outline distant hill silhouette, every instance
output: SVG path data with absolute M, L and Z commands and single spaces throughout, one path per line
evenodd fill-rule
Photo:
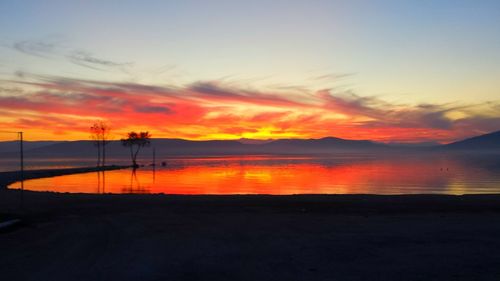
M 343 151 L 349 152 L 379 150 L 390 149 L 390 147 L 383 144 L 365 140 L 348 140 L 330 137 L 318 139 L 284 139 L 259 142 L 252 142 L 247 140 L 242 143 L 240 140 L 224 140 L 194 141 L 179 139 L 151 139 L 151 147 L 146 147 L 141 154 L 148 154 L 152 153 L 152 148 L 155 147 L 157 155 L 194 155 L 231 155 L 254 154 L 291 154 L 324 153 Z M 95 157 L 96 151 L 92 141 L 71 141 L 51 143 L 28 148 L 25 149 L 26 154 L 35 157 Z M 120 141 L 111 141 L 106 148 L 108 158 L 128 156 L 128 150 L 121 145 Z
M 304 152 L 318 152 L 327 151 L 350 150 L 374 150 L 386 149 L 389 147 L 384 144 L 374 142 L 366 140 L 349 140 L 332 137 L 326 137 L 319 139 L 283 139 L 277 140 L 267 143 L 261 145 L 262 148 L 267 149 L 271 151 L 290 152 L 296 151 L 297 153 Z
M 261 140 L 263 139 L 253 139 L 245 138 L 241 138 L 238 140 L 240 143 L 247 144 L 261 144 L 268 143 L 274 141 L 273 139 Z
M 404 152 L 441 151 L 461 151 L 500 150 L 500 131 L 444 145 L 437 145 L 427 144 L 423 145 L 391 144 L 385 144 L 367 140 L 349 140 L 332 137 L 328 137 L 317 139 L 284 139 L 260 141 L 255 141 L 247 139 L 239 140 L 224 140 L 194 141 L 179 139 L 152 139 L 150 147 L 144 148 L 141 154 L 148 158 L 152 153 L 152 147 L 156 149 L 157 156 L 161 157 L 166 156 L 238 155 L 275 154 L 317 154 L 340 153 Z M 91 140 L 86 141 L 57 141 L 25 142 L 25 154 L 29 157 L 45 157 L 80 158 L 84 157 L 91 158 L 96 157 L 96 149 Z M 128 150 L 121 145 L 120 141 L 116 140 L 110 142 L 106 149 L 108 159 L 115 157 L 128 157 Z M 0 142 L 0 153 L 5 156 L 14 156 L 18 154 L 19 142 Z
M 19 145 L 20 147 L 19 141 L 2 141 L 4 142 L 0 142 L 0 153 L 17 152 L 19 151 Z M 54 144 L 61 143 L 61 141 L 24 141 L 23 144 L 25 150 L 29 150 L 32 149 L 46 146 Z
M 437 142 L 430 141 L 428 142 L 417 142 L 413 143 L 395 142 L 391 142 L 387 143 L 387 145 L 395 147 L 408 148 L 433 148 L 442 146 L 441 144 Z
M 151 154 L 153 146 L 158 154 L 169 155 L 201 155 L 224 154 L 230 154 L 245 151 L 245 145 L 237 141 L 216 140 L 212 141 L 193 141 L 178 139 L 151 139 L 151 146 L 143 148 L 142 154 Z M 94 157 L 97 151 L 92 141 L 75 141 L 59 143 L 33 149 L 27 150 L 26 154 L 37 157 L 53 156 L 58 157 Z M 106 147 L 106 153 L 108 158 L 125 156 L 128 157 L 128 148 L 123 147 L 120 141 L 111 141 Z
M 486 134 L 470 138 L 452 143 L 448 144 L 444 146 L 445 149 L 454 150 L 500 150 L 500 130 L 495 132 Z

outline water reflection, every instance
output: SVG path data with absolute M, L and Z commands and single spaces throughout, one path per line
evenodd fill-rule
M 418 157 L 418 156 L 381 159 L 377 157 L 342 157 L 331 158 L 303 157 L 229 157 L 180 159 L 170 160 L 166 167 L 151 167 L 134 170 L 122 170 L 102 172 L 95 174 L 82 174 L 26 181 L 25 188 L 29 190 L 45 190 L 61 192 L 106 193 L 154 193 L 177 194 L 350 194 L 404 194 L 427 193 L 459 194 L 470 193 L 500 193 L 500 176 L 499 169 L 492 169 L 489 163 L 487 169 L 481 165 L 484 161 L 469 161 L 454 157 Z M 16 184 L 11 188 L 19 188 Z
M 126 185 L 122 188 L 120 193 L 149 193 L 149 191 L 151 187 L 148 185 L 141 185 L 141 183 L 138 176 L 136 175 L 138 174 L 137 169 L 132 169 L 130 173 L 130 180 L 129 185 Z M 155 172 L 153 170 L 153 183 L 154 181 L 154 176 Z
M 96 172 L 97 176 L 97 193 L 105 193 L 106 191 L 106 174 L 105 176 L 106 171 L 99 171 L 101 172 Z

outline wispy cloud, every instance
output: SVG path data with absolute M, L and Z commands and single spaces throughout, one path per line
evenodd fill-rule
M 81 66 L 89 68 L 96 70 L 105 70 L 108 68 L 121 68 L 134 65 L 130 62 L 117 62 L 101 58 L 98 58 L 88 52 L 79 50 L 81 51 L 75 51 L 71 53 L 71 54 L 67 56 L 70 61 L 75 64 Z
M 333 81 L 335 82 L 341 79 L 351 77 L 357 74 L 355 73 L 332 73 L 328 74 L 324 74 L 311 77 L 310 80 L 323 81 Z
M 157 136 L 194 138 L 247 137 L 322 137 L 331 135 L 347 138 L 387 141 L 449 141 L 500 129 L 500 101 L 476 104 L 395 104 L 374 96 L 360 96 L 351 91 L 322 90 L 302 93 L 296 91 L 278 92 L 251 89 L 233 84 L 228 85 L 222 81 L 199 81 L 181 87 L 170 85 L 165 86 L 70 79 L 61 77 L 31 76 L 21 80 L 7 82 L 10 86 L 3 86 L 0 98 L 0 111 L 11 113 L 7 119 L 0 119 L 0 128 L 20 126 L 43 129 L 51 126 L 58 127 L 57 132 L 76 132 L 87 135 L 88 119 L 99 117 L 109 120 L 117 131 L 137 127 L 162 132 Z M 33 90 L 18 91 L 25 86 Z
M 73 64 L 90 69 L 101 71 L 106 71 L 116 69 L 124 72 L 135 63 L 131 62 L 120 62 L 100 57 L 95 55 L 89 51 L 62 46 L 66 40 L 61 37 L 48 37 L 37 40 L 24 40 L 6 44 L 6 46 L 23 54 L 38 57 L 49 59 L 59 59 L 65 60 Z
M 15 42 L 10 46 L 14 49 L 22 53 L 33 56 L 47 58 L 51 55 L 55 55 L 54 54 L 58 46 L 58 43 L 54 41 L 44 40 L 26 40 L 22 41 Z

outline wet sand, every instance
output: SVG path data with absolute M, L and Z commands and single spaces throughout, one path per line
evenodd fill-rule
M 23 210 L 19 209 L 20 190 L 0 190 L 0 212 L 17 215 L 24 223 L 0 233 L 0 276 L 5 280 L 260 280 L 500 280 L 500 195 L 450 196 L 412 195 L 408 196 L 333 195 L 269 196 L 180 196 L 158 195 L 101 195 L 24 192 Z

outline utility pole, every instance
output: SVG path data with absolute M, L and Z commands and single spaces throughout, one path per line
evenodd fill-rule
M 20 206 L 21 212 L 23 211 L 24 199 L 24 161 L 23 136 L 23 132 L 18 132 L 19 139 L 20 143 L 20 164 L 21 184 L 21 195 Z
M 24 146 L 23 139 L 23 132 L 19 131 L 4 131 L 0 130 L 0 133 L 12 134 L 16 134 L 18 138 L 19 142 L 20 162 L 20 169 L 19 173 L 21 180 L 21 194 L 20 192 L 21 197 L 20 208 L 22 212 L 23 204 L 24 178 L 24 151 L 23 144 Z
M 18 132 L 20 143 L 20 166 L 21 180 L 24 181 L 24 157 L 23 140 L 23 132 Z

